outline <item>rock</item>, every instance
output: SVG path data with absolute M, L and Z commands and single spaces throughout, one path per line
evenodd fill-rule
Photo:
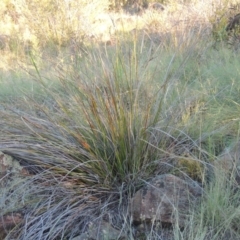
M 240 13 L 239 13 L 232 18 L 230 18 L 230 19 L 227 26 L 226 27 L 226 31 L 231 31 L 238 28 L 240 24 Z
M 217 160 L 215 162 L 215 166 L 221 166 L 224 170 L 229 171 L 233 169 L 235 165 L 236 168 L 240 167 L 240 142 L 238 142 L 231 145 L 231 146 L 227 148 L 219 155 Z
M 197 203 L 195 202 L 200 199 L 204 190 L 194 181 L 188 182 L 170 174 L 164 174 L 156 177 L 144 187 L 135 193 L 135 194 L 131 200 L 131 214 L 133 223 L 139 224 L 143 222 L 147 222 L 154 223 L 160 222 L 163 224 L 172 224 L 176 223 L 176 218 L 180 227 L 184 227 L 184 223 L 189 212 L 190 207 Z
M 3 50 L 7 49 L 7 47 L 9 44 L 10 39 L 9 36 L 1 34 L 0 35 L 0 49 Z
M 20 210 L 22 204 L 15 205 L 16 209 L 16 212 L 12 212 L 12 206 L 14 203 L 14 197 L 8 198 L 8 195 L 16 186 L 30 175 L 28 171 L 23 167 L 19 163 L 19 162 L 10 156 L 1 152 L 0 153 L 0 180 L 1 178 L 0 185 L 0 200 L 1 198 L 0 205 L 0 239 L 4 239 L 7 235 L 16 225 L 23 223 L 24 217 Z
M 220 169 L 219 168 L 225 172 L 226 173 L 232 174 L 233 170 L 235 173 L 236 181 L 240 186 L 240 142 L 236 142 L 229 147 L 224 150 L 218 157 L 217 160 L 214 161 L 214 164 L 213 164 L 216 169 Z
M 155 2 L 153 4 L 152 2 L 149 6 L 149 9 L 152 9 L 156 11 L 164 11 L 165 9 L 165 8 L 162 4 Z
M 11 213 L 13 214 L 9 214 L 2 216 L 0 216 L 0 239 L 4 239 L 6 237 L 7 233 L 7 231 L 9 231 L 15 227 L 17 225 L 22 223 L 23 221 L 23 215 L 19 213 Z
M 1 179 L 0 183 L 0 187 L 7 187 L 7 185 L 12 184 L 12 185 L 18 181 L 19 181 L 19 178 L 25 178 L 30 175 L 28 171 L 23 167 L 22 167 L 18 161 L 14 159 L 10 156 L 6 154 L 5 154 L 0 151 L 0 179 Z M 1 195 L 1 190 L 0 192 L 0 197 Z
M 0 176 L 1 178 L 8 174 L 9 173 L 17 173 L 24 176 L 29 175 L 29 174 L 26 169 L 25 169 L 20 165 L 18 161 L 14 159 L 10 156 L 1 152 L 0 153 Z

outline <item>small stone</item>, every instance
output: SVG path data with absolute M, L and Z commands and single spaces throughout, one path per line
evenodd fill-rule
M 156 11 L 164 11 L 165 9 L 165 7 L 161 4 L 156 2 L 151 4 L 150 3 L 150 7 L 149 5 L 150 9 L 152 9 Z
M 131 201 L 131 212 L 132 218 L 134 223 L 149 222 L 153 223 L 157 222 L 175 224 L 177 219 L 180 227 L 184 227 L 184 223 L 187 215 L 191 206 L 196 203 L 197 200 L 201 198 L 203 190 L 195 181 L 188 182 L 170 174 L 164 174 L 156 177 L 150 182 L 140 190 L 136 192 Z
M 231 144 L 231 146 L 225 149 L 218 157 L 213 163 L 215 170 L 219 170 L 219 169 L 230 176 L 234 171 L 236 182 L 239 186 L 240 184 L 240 142 L 236 142 L 236 143 Z

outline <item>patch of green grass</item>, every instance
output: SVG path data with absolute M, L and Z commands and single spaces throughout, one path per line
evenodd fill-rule
M 240 219 L 239 196 L 239 188 L 236 188 L 235 181 L 234 179 L 229 180 L 225 173 L 221 172 L 219 169 L 215 169 L 215 179 L 205 189 L 205 196 L 200 205 L 199 211 L 193 211 L 190 217 L 189 222 L 186 228 L 182 231 L 176 228 L 175 231 L 175 239 L 238 239 L 240 235 L 238 226 Z

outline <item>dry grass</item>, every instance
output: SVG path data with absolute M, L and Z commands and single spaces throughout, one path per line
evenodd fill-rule
M 141 15 L 130 15 L 123 11 L 115 13 L 108 10 L 109 1 L 92 1 L 90 5 L 88 1 L 74 2 L 68 3 L 64 1 L 40 1 L 36 0 L 29 2 L 14 2 L 5 0 L 1 2 L 1 17 L 0 26 L 1 28 L 0 43 L 1 54 L 4 54 L 5 63 L 2 63 L 1 68 L 9 69 L 9 66 L 14 66 L 21 58 L 21 63 L 29 63 L 28 58 L 29 54 L 36 56 L 42 56 L 45 60 L 53 55 L 60 55 L 63 49 L 68 49 L 68 54 L 73 55 L 77 51 L 83 50 L 85 45 L 101 43 L 112 44 L 119 40 L 119 33 L 124 32 L 132 34 L 136 29 L 147 33 L 148 37 L 155 40 L 158 44 L 168 36 L 175 36 L 171 45 L 177 48 L 181 47 L 185 47 L 191 34 L 202 36 L 209 33 L 213 30 L 218 36 L 223 32 L 227 19 L 225 12 L 228 7 L 232 6 L 235 1 L 222 1 L 218 3 L 215 1 L 191 1 L 186 4 L 175 3 L 177 1 L 168 1 L 164 11 L 145 10 Z M 46 53 L 52 52 L 46 56 Z

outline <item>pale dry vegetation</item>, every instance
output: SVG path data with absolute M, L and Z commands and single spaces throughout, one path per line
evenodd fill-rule
M 102 43 L 113 44 L 121 39 L 121 32 L 128 32 L 132 35 L 134 30 L 141 30 L 145 33 L 145 37 L 149 37 L 158 43 L 164 38 L 174 35 L 174 45 L 179 48 L 179 41 L 187 42 L 191 34 L 203 35 L 212 31 L 212 26 L 218 21 L 222 21 L 222 16 L 230 5 L 227 1 L 217 3 L 217 1 L 191 1 L 187 4 L 179 3 L 176 1 L 166 1 L 165 11 L 156 11 L 152 9 L 148 9 L 141 12 L 141 14 L 130 14 L 126 11 L 120 10 L 118 12 L 108 11 L 112 3 L 107 0 L 103 1 L 92 1 L 91 4 L 87 1 L 48 1 L 50 0 L 40 1 L 36 0 L 32 1 L 13 1 L 5 0 L 1 2 L 0 14 L 1 22 L 0 45 L 1 51 L 5 56 L 5 60 L 2 64 L 1 68 L 7 68 L 12 59 L 23 60 L 30 54 L 40 56 L 60 54 L 66 48 L 71 52 L 68 54 L 84 51 L 84 46 L 93 44 Z M 221 26 L 220 31 L 225 27 Z M 224 18 L 225 23 L 228 21 Z

